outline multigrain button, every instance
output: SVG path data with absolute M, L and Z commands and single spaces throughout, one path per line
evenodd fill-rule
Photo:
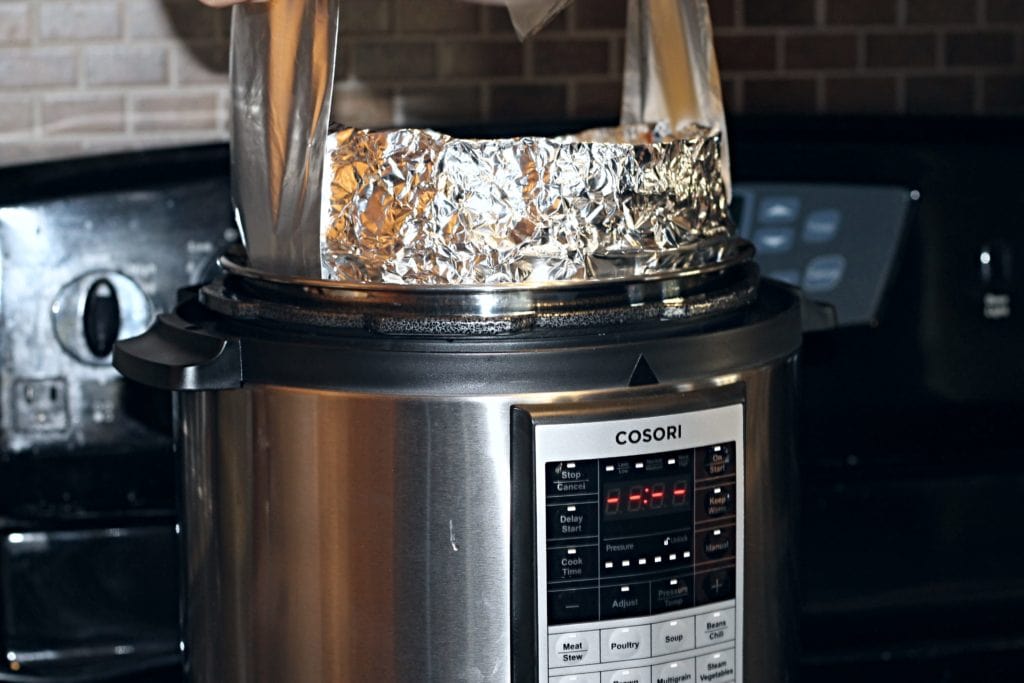
M 686 617 L 657 623 L 652 626 L 652 656 L 658 656 L 686 651 L 695 648 L 695 622 L 693 617 Z
M 552 683 L 601 683 L 599 673 L 588 673 L 584 674 L 575 674 L 552 678 Z
M 602 651 L 601 656 L 601 662 L 612 662 L 649 657 L 651 653 L 651 629 L 649 625 L 640 626 L 601 630 Z
M 549 636 L 549 666 L 558 667 L 591 664 L 600 662 L 600 631 L 586 631 L 552 635 Z
M 696 617 L 696 642 L 698 648 L 735 639 L 735 608 L 729 608 L 703 614 Z
M 693 683 L 695 680 L 695 659 L 688 659 L 672 662 L 652 667 L 652 683 Z
M 632 668 L 602 672 L 602 683 L 651 683 L 651 667 L 630 667 Z
M 724 683 L 735 680 L 736 672 L 734 649 L 729 649 L 696 658 L 696 678 L 702 683 Z

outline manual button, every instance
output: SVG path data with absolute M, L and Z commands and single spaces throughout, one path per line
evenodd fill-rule
M 559 667 L 592 664 L 600 662 L 600 631 L 585 631 L 553 635 L 549 636 L 549 667 Z

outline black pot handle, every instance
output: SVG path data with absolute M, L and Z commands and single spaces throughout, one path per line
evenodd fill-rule
M 139 383 L 161 389 L 177 391 L 195 391 L 239 388 L 242 384 L 241 355 L 240 341 L 236 338 L 220 336 L 205 330 L 172 313 L 160 315 L 152 327 L 141 336 L 116 342 L 112 364 L 126 377 Z

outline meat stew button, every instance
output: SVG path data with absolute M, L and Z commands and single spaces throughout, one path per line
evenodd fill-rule
M 686 617 L 658 623 L 652 626 L 652 656 L 658 656 L 680 652 L 695 648 L 695 629 L 693 617 Z
M 729 608 L 703 614 L 696 617 L 696 641 L 698 648 L 735 639 L 735 608 Z
M 602 674 L 602 683 L 651 683 L 651 667 L 630 667 L 632 668 L 612 671 L 607 671 Z
M 608 662 L 619 661 L 649 657 L 651 653 L 651 644 L 650 639 L 651 631 L 649 625 L 602 630 L 602 662 Z
M 693 683 L 695 680 L 695 659 L 685 659 L 652 667 L 652 683 Z
M 598 663 L 600 659 L 600 631 L 584 631 L 582 632 L 574 632 L 549 636 L 549 666 L 554 667 L 572 666 Z

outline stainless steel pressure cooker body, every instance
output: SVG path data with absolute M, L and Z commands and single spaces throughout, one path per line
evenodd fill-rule
M 229 262 L 227 276 L 189 296 L 144 336 L 119 345 L 116 365 L 136 380 L 176 390 L 183 461 L 187 664 L 190 680 L 199 683 L 509 682 L 518 683 L 780 682 L 788 680 L 794 645 L 792 399 L 795 359 L 800 340 L 799 298 L 790 290 L 758 278 L 748 250 L 739 258 L 679 274 L 540 286 L 452 287 L 363 285 L 267 278 Z

